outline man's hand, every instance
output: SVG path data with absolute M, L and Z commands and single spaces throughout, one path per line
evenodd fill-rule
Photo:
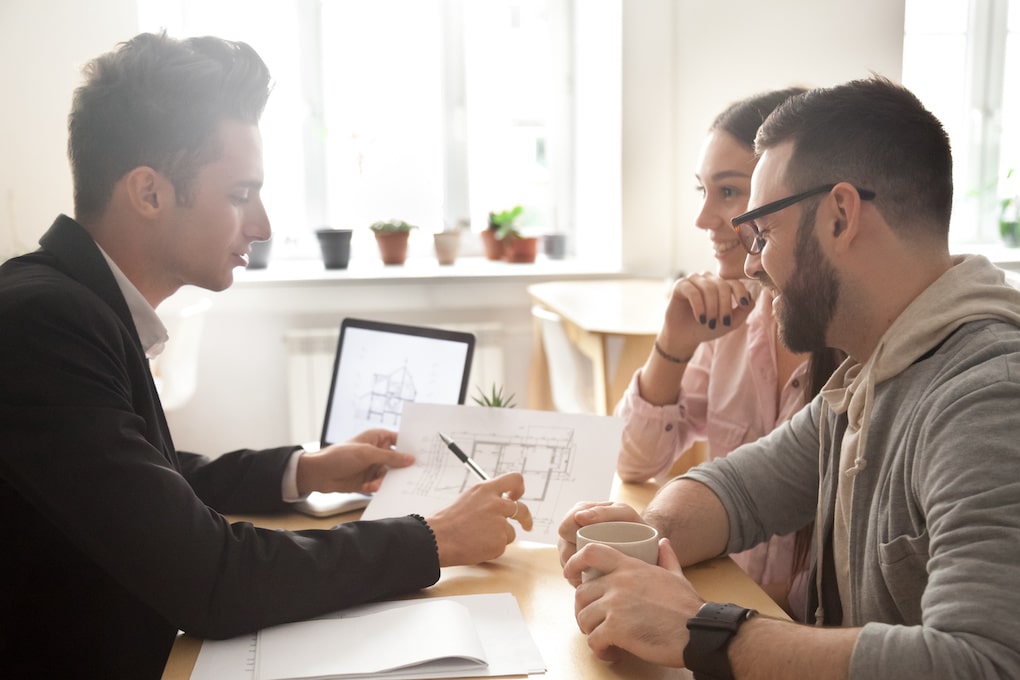
M 659 541 L 658 566 L 653 566 L 602 544 L 590 544 L 567 561 L 563 574 L 575 587 L 575 617 L 581 631 L 587 635 L 589 648 L 603 661 L 616 661 L 622 649 L 655 664 L 683 668 L 683 651 L 688 639 L 687 621 L 696 614 L 703 602 L 684 575 L 667 538 Z M 581 573 L 590 568 L 603 572 L 601 576 L 582 583 Z
M 351 492 L 372 493 L 377 491 L 388 468 L 407 467 L 415 462 L 414 456 L 397 452 L 390 448 L 396 443 L 397 433 L 383 429 L 373 429 L 363 432 L 346 443 L 331 445 L 319 451 L 304 453 L 298 461 L 297 476 L 298 493 L 305 496 L 313 491 L 328 492 Z
M 616 521 L 644 522 L 638 512 L 626 504 L 609 501 L 600 502 L 579 502 L 566 514 L 558 529 L 559 536 L 558 547 L 561 566 L 565 564 L 576 551 L 576 532 L 580 527 L 603 522 Z
M 516 532 L 508 520 L 513 519 L 526 531 L 530 531 L 533 525 L 531 513 L 527 506 L 518 500 L 524 494 L 524 481 L 522 474 L 514 472 L 475 485 L 466 490 L 449 506 L 426 519 L 434 533 L 438 547 L 440 567 L 475 564 L 499 557 L 516 537 Z

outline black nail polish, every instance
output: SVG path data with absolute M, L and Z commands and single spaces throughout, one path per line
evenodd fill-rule
M 745 306 L 749 304 L 749 299 L 745 297 L 741 297 L 743 298 L 740 298 L 740 304 Z
M 730 326 L 731 324 L 731 316 L 727 315 L 723 317 L 723 325 L 726 326 Z
M 708 325 L 709 329 L 714 329 L 716 325 L 716 319 L 713 319 L 708 322 Z
M 699 320 L 700 324 L 704 325 L 706 322 L 706 316 L 703 314 L 699 316 Z

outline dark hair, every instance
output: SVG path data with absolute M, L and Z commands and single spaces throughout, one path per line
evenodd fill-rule
M 74 182 L 75 216 L 83 220 L 103 213 L 117 181 L 135 167 L 150 166 L 171 180 L 181 204 L 190 201 L 191 184 L 200 166 L 217 158 L 222 150 L 212 143 L 220 123 L 229 119 L 257 125 L 270 91 L 270 75 L 264 62 L 249 45 L 209 36 L 179 40 L 160 34 L 145 33 L 119 45 L 117 49 L 93 59 L 83 70 L 85 81 L 75 92 L 68 122 L 69 135 L 68 150 Z
M 803 390 L 805 403 L 810 403 L 821 390 L 839 365 L 846 359 L 847 355 L 840 350 L 832 348 L 826 348 L 810 352 L 807 370 L 808 374 Z M 799 529 L 795 534 L 793 549 L 791 585 L 797 573 L 808 567 L 814 533 L 814 521 Z
M 788 187 L 792 194 L 824 183 L 845 181 L 876 192 L 875 205 L 893 229 L 916 234 L 922 229 L 935 230 L 935 235 L 947 238 L 953 197 L 951 148 L 948 137 L 942 125 L 909 90 L 882 77 L 876 76 L 833 87 L 813 90 L 789 100 L 779 107 L 758 130 L 755 149 L 758 153 L 792 140 L 794 147 L 786 173 Z
M 799 87 L 788 88 L 761 93 L 730 104 L 727 108 L 716 117 L 709 130 L 721 129 L 728 133 L 749 150 L 753 151 L 755 139 L 758 129 L 771 112 L 792 96 L 804 93 L 806 89 Z

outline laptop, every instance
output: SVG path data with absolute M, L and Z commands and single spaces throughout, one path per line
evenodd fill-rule
M 471 333 L 345 317 L 341 323 L 331 382 L 320 441 L 322 447 L 346 441 L 367 429 L 382 428 L 398 431 L 403 405 L 408 402 L 443 404 L 465 404 L 475 339 Z M 313 493 L 293 507 L 300 512 L 319 517 L 329 516 L 365 507 L 372 496 L 359 493 Z

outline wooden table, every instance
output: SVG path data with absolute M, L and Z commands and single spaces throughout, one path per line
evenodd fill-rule
M 688 671 L 655 666 L 629 655 L 611 666 L 599 661 L 587 647 L 586 638 L 578 629 L 573 613 L 573 588 L 563 579 L 556 547 L 517 541 L 499 559 L 477 566 L 444 568 L 439 583 L 411 597 L 436 597 L 483 593 L 510 592 L 516 597 L 525 620 L 547 666 L 547 674 L 534 677 L 548 680 L 685 679 L 693 677 Z M 706 600 L 733 602 L 754 608 L 766 615 L 788 619 L 785 613 L 729 558 L 723 557 L 687 568 L 684 572 Z M 163 680 L 188 680 L 202 644 L 200 639 L 184 634 L 178 636 L 164 671 Z M 340 521 L 351 521 L 361 516 L 359 511 L 339 517 L 318 519 L 295 514 L 238 518 L 269 528 L 295 529 L 304 528 L 328 528 Z M 622 484 L 617 479 L 611 497 L 642 510 L 658 488 L 653 484 Z
M 533 303 L 558 314 L 563 319 L 568 338 L 593 362 L 596 410 L 601 414 L 610 414 L 625 390 L 634 373 L 646 360 L 662 323 L 667 301 L 668 287 L 662 279 L 620 279 L 616 280 L 586 280 L 539 283 L 527 287 Z M 549 370 L 541 340 L 541 329 L 536 321 L 529 381 L 529 408 L 552 409 L 549 381 Z

